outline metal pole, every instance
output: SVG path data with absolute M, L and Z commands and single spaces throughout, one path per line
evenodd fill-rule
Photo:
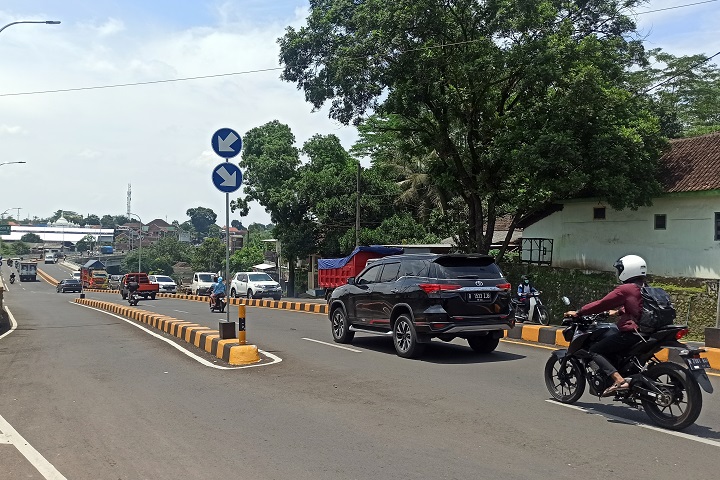
M 718 281 L 717 288 L 717 301 L 716 320 L 716 328 L 720 328 L 720 281 Z
M 360 217 L 360 184 L 361 166 L 359 161 L 357 167 L 356 190 L 356 214 L 355 237 L 355 246 L 358 247 L 359 245 Z
M 229 193 L 226 193 L 226 259 L 224 280 L 226 285 L 226 299 L 227 297 L 227 287 L 229 280 L 229 263 L 230 241 L 230 236 L 229 211 L 230 208 L 229 203 Z M 230 309 L 226 307 L 226 321 L 229 322 L 230 320 Z
M 0 32 L 13 25 L 27 23 L 48 24 L 52 24 L 52 25 L 62 23 L 59 21 L 18 21 L 7 24 L 1 28 L 0 27 Z

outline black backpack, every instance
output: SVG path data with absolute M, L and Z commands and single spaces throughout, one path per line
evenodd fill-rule
M 676 317 L 676 312 L 669 295 L 662 288 L 645 285 L 641 287 L 642 305 L 642 313 L 640 318 L 637 323 L 639 331 L 645 333 L 652 333 L 665 326 L 672 325 Z

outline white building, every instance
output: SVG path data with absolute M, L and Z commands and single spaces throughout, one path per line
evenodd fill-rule
M 92 228 L 85 228 L 68 221 L 62 216 L 56 222 L 50 223 L 45 227 L 30 226 L 22 225 L 12 225 L 10 235 L 0 235 L 0 238 L 4 241 L 17 241 L 21 240 L 22 236 L 28 233 L 33 233 L 39 236 L 43 242 L 54 243 L 72 242 L 74 244 L 86 236 L 91 235 L 95 238 L 97 242 L 105 242 L 109 243 L 113 242 L 114 236 L 114 229 Z
M 610 271 L 615 260 L 626 254 L 637 254 L 646 259 L 650 272 L 660 276 L 720 279 L 720 132 L 693 138 L 672 140 L 670 151 L 663 156 L 665 171 L 662 178 L 666 194 L 653 200 L 653 206 L 630 210 L 617 211 L 594 198 L 562 202 L 546 212 L 546 217 L 541 215 L 523 222 L 523 260 L 542 261 L 560 267 Z

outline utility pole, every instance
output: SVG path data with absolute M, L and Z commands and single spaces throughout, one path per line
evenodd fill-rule
M 360 217 L 360 186 L 361 166 L 359 161 L 357 167 L 356 195 L 356 214 L 355 237 L 355 246 L 358 247 L 359 245 Z

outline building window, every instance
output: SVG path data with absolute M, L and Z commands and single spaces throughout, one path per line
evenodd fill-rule
M 715 239 L 716 241 L 720 240 L 720 212 L 716 212 L 715 215 Z
M 654 218 L 655 218 L 654 225 L 655 230 L 665 230 L 666 228 L 666 214 L 656 214 Z
M 593 211 L 593 219 L 596 220 L 605 219 L 606 217 L 606 208 L 604 207 L 595 207 Z

